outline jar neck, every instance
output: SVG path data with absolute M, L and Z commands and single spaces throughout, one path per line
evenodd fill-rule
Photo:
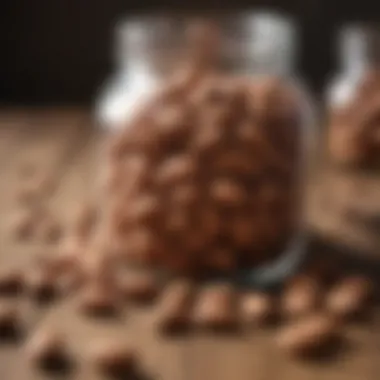
M 125 65 L 129 73 L 134 76 L 149 76 L 154 75 L 155 70 L 154 69 L 151 63 L 146 59 L 143 59 L 133 58 L 128 61 L 127 65 Z
M 118 66 L 119 66 L 118 71 L 120 77 L 129 81 L 130 82 L 139 82 L 145 80 L 150 80 L 157 79 L 158 75 L 157 71 L 152 64 L 148 59 L 144 59 L 141 57 L 133 57 L 133 55 L 127 60 L 121 61 Z
M 363 57 L 354 57 L 354 58 L 342 61 L 341 67 L 343 67 L 343 71 L 349 74 L 355 75 L 359 75 L 363 73 L 367 70 L 370 65 Z
M 366 51 L 365 41 L 361 39 L 357 39 L 356 41 L 352 41 L 351 44 L 346 43 L 348 44 L 342 47 L 341 60 L 340 64 L 344 72 L 352 74 L 359 74 L 365 71 L 370 64 Z
M 296 48 L 296 33 L 293 24 L 288 20 L 284 18 L 268 14 L 259 14 L 252 18 L 249 29 L 252 35 L 250 42 L 247 46 L 248 56 L 255 74 L 272 75 L 280 75 L 287 76 L 293 73 Z
M 340 64 L 344 72 L 358 75 L 370 68 L 379 66 L 378 52 L 380 47 L 380 32 L 374 28 L 362 26 L 352 26 L 354 27 L 349 27 L 343 30 L 340 37 Z
M 152 56 L 154 55 L 153 48 L 155 47 L 154 40 L 154 33 L 143 23 L 135 20 L 127 23 L 121 23 L 116 30 L 116 39 L 114 47 L 115 55 L 115 59 L 119 75 L 126 77 L 131 81 L 137 80 L 138 81 L 142 78 L 154 76 L 155 72 L 155 69 Z
M 216 21 L 221 33 L 215 40 L 221 39 L 221 44 L 215 50 L 216 63 L 232 72 L 249 74 L 278 75 L 284 76 L 293 74 L 297 43 L 296 39 L 297 35 L 293 23 L 284 17 L 273 14 L 256 12 L 255 14 L 242 17 L 230 17 Z M 119 31 L 116 48 L 117 59 L 119 71 L 131 76 L 161 76 L 161 72 L 170 72 L 172 64 L 178 61 L 177 57 L 192 53 L 190 37 L 184 32 L 189 22 L 179 23 L 164 23 L 153 19 L 149 25 L 145 22 L 126 23 Z M 214 45 L 211 45 L 207 52 L 213 49 Z M 190 51 L 186 50 L 190 47 Z

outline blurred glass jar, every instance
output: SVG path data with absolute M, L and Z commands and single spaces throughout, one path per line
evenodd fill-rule
M 328 86 L 326 96 L 328 115 L 329 131 L 328 135 L 330 155 L 334 161 L 340 164 L 358 166 L 370 164 L 374 161 L 380 162 L 380 130 L 377 131 L 376 125 L 380 125 L 377 116 L 380 110 L 379 98 L 380 94 L 380 28 L 376 25 L 364 23 L 349 25 L 342 28 L 338 36 L 339 71 Z
M 299 93 L 301 116 L 300 126 L 297 138 L 299 153 L 295 179 L 299 196 L 294 207 L 300 215 L 297 219 L 297 225 L 281 252 L 267 265 L 250 268 L 239 273 L 238 280 L 248 284 L 264 285 L 276 283 L 291 273 L 303 257 L 306 241 L 303 218 L 303 200 L 306 171 L 310 157 L 314 119 L 313 108 L 308 94 L 296 73 L 297 35 L 296 28 L 293 22 L 286 18 L 270 12 L 257 12 L 251 13 L 222 15 L 214 14 L 203 17 L 218 25 L 220 45 L 209 44 L 210 49 L 218 49 L 218 66 L 229 73 L 252 77 L 278 77 L 285 80 Z M 180 62 L 186 61 L 188 54 L 186 42 L 188 35 L 188 27 L 197 18 L 187 15 L 183 17 L 152 16 L 128 20 L 117 27 L 116 36 L 116 59 L 118 68 L 116 73 L 104 87 L 101 92 L 96 111 L 101 124 L 107 131 L 114 131 L 122 128 L 143 103 L 145 99 L 159 89 Z

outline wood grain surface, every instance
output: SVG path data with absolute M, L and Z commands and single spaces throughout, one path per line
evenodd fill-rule
M 78 366 L 69 378 L 88 380 L 101 378 L 87 362 L 86 353 L 95 342 L 109 336 L 122 336 L 136 345 L 149 378 L 165 380 L 252 380 L 310 380 L 374 380 L 380 378 L 380 316 L 364 325 L 346 327 L 346 335 L 352 344 L 335 361 L 313 364 L 290 360 L 277 350 L 272 339 L 273 331 L 258 330 L 234 336 L 222 336 L 195 334 L 180 338 L 164 339 L 156 334 L 153 324 L 155 308 L 127 308 L 116 321 L 100 322 L 83 318 L 76 310 L 75 298 L 57 302 L 47 307 L 38 307 L 26 299 L 19 298 L 19 306 L 25 316 L 25 338 L 29 337 L 45 326 L 54 326 L 64 332 L 70 345 L 77 356 Z M 58 217 L 64 227 L 70 224 L 79 205 L 94 195 L 94 180 L 101 157 L 99 153 L 103 137 L 92 121 L 89 112 L 75 109 L 14 109 L 0 111 L 0 237 L 1 241 L 0 258 L 0 268 L 18 267 L 28 268 L 39 253 L 50 251 L 54 254 L 53 247 L 41 244 L 16 242 L 9 230 L 9 221 L 20 206 L 14 197 L 20 184 L 19 170 L 26 161 L 32 163 L 53 179 L 54 186 L 50 188 L 44 201 Z M 354 213 L 360 203 L 361 209 L 380 210 L 380 182 L 370 177 L 361 178 L 347 174 L 339 175 L 327 170 L 313 178 L 308 217 L 309 226 L 319 236 L 340 246 L 354 247 L 357 252 L 365 252 L 368 257 L 375 258 L 379 245 L 376 232 L 369 234 L 363 224 L 350 222 L 350 213 Z M 30 366 L 23 354 L 22 345 L 0 343 L 0 380 L 36 380 L 46 378 Z

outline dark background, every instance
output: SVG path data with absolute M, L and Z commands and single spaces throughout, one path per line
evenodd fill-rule
M 0 102 L 22 104 L 91 103 L 100 84 L 112 71 L 111 53 L 112 27 L 119 18 L 136 12 L 167 9 L 189 8 L 187 0 L 167 0 L 159 2 L 140 0 L 0 0 L 0 41 L 1 45 L 0 68 Z M 377 1 L 362 0 L 349 4 L 344 0 L 250 1 L 233 0 L 234 5 L 239 4 L 241 8 L 270 7 L 287 11 L 299 21 L 301 34 L 301 52 L 298 68 L 312 89 L 319 93 L 335 68 L 334 37 L 337 29 L 343 22 L 367 19 L 372 19 L 380 11 L 380 5 L 376 5 Z M 207 8 L 213 6 L 230 8 L 231 1 L 221 0 L 213 2 L 206 1 Z M 191 9 L 198 3 L 205 5 L 204 0 L 191 1 Z

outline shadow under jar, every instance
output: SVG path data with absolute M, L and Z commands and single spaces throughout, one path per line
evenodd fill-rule
M 304 252 L 305 234 L 302 226 L 304 191 L 312 120 L 310 102 L 293 72 L 296 40 L 294 25 L 287 19 L 277 14 L 259 12 L 250 14 L 208 15 L 204 17 L 154 16 L 124 22 L 118 34 L 127 53 L 122 55 L 122 68 L 102 95 L 98 108 L 101 124 L 111 132 L 111 143 L 106 162 L 106 188 L 109 225 L 122 257 L 137 265 L 156 267 L 175 275 L 187 275 L 205 279 L 228 278 L 249 285 L 273 285 L 292 272 Z

